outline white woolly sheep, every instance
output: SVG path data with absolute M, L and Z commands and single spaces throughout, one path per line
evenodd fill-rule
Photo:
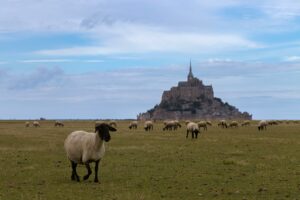
M 233 128 L 233 127 L 237 128 L 239 126 L 237 121 L 232 121 L 231 123 L 230 121 L 229 127 Z
M 95 127 L 95 132 L 75 131 L 69 134 L 64 143 L 64 147 L 66 151 L 68 159 L 71 161 L 72 171 L 71 180 L 78 181 L 81 181 L 76 171 L 77 164 L 84 164 L 87 169 L 87 175 L 83 176 L 83 180 L 87 180 L 92 172 L 89 163 L 91 162 L 95 162 L 95 175 L 94 182 L 99 182 L 98 177 L 98 168 L 100 160 L 104 157 L 105 151 L 105 147 L 104 142 L 108 142 L 111 138 L 109 131 L 116 131 L 115 128 L 105 123 L 101 123 Z
M 207 125 L 206 121 L 202 121 L 198 122 L 199 131 L 201 128 L 201 127 L 205 130 L 207 130 Z
M 212 125 L 211 121 L 206 121 L 206 124 L 210 126 L 212 126 Z
M 33 126 L 36 127 L 40 127 L 40 123 L 37 121 L 33 121 Z
M 167 130 L 171 131 L 174 130 L 178 130 L 176 129 L 181 128 L 181 123 L 180 125 L 179 121 L 175 120 L 170 120 L 172 121 L 164 121 L 164 125 L 165 125 L 163 129 L 163 131 Z
M 129 129 L 137 129 L 138 123 L 138 121 L 132 121 L 129 126 Z
M 26 122 L 25 123 L 25 127 L 29 127 L 30 126 L 30 122 L 28 121 Z
M 259 132 L 261 130 L 266 130 L 267 128 L 268 123 L 267 122 L 266 120 L 261 120 L 258 124 L 258 128 Z
M 200 131 L 198 126 L 199 125 L 193 122 L 191 122 L 187 124 L 187 132 L 186 137 L 187 139 L 190 132 L 192 133 L 192 139 L 194 138 L 194 134 L 196 139 L 197 139 L 198 134 Z
M 108 123 L 111 127 L 112 126 L 116 128 L 117 126 L 117 122 L 113 120 L 114 121 L 111 121 Z
M 227 128 L 228 126 L 225 120 L 221 120 L 218 124 L 218 126 L 221 126 L 223 128 Z
M 250 121 L 249 120 L 245 120 L 241 125 L 242 126 L 249 126 L 250 125 Z
M 64 123 L 60 121 L 55 121 L 55 122 L 54 126 L 57 127 L 64 127 Z
M 145 131 L 148 131 L 153 130 L 153 122 L 151 121 L 147 121 L 144 123 L 144 127 Z

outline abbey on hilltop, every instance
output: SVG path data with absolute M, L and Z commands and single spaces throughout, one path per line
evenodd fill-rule
M 169 90 L 163 92 L 161 102 L 153 108 L 144 113 L 141 113 L 137 116 L 138 120 L 147 120 L 151 119 L 155 120 L 176 119 L 180 120 L 207 119 L 252 119 L 252 115 L 246 112 L 241 112 L 235 107 L 224 102 L 219 98 L 214 97 L 213 89 L 211 85 L 207 86 L 202 83 L 202 81 L 195 77 L 192 72 L 191 62 L 189 68 L 189 73 L 187 77 L 187 81 L 179 82 L 177 87 L 173 87 Z

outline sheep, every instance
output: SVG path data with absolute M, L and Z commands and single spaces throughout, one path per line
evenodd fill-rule
M 148 131 L 153 130 L 153 122 L 151 121 L 147 121 L 144 123 L 144 127 L 145 131 Z
M 33 126 L 36 127 L 40 127 L 40 123 L 37 121 L 33 121 Z
M 132 121 L 129 126 L 129 129 L 137 129 L 138 123 L 138 121 Z
M 233 128 L 232 127 L 238 128 L 237 127 L 239 126 L 237 121 L 233 121 L 229 124 L 229 127 Z
M 64 123 L 60 121 L 55 121 L 55 122 L 54 126 L 57 127 L 64 127 Z
M 175 120 L 170 120 L 172 121 L 164 121 L 165 128 L 164 126 L 163 131 L 168 130 L 177 130 L 178 127 L 181 128 L 181 123 L 180 125 L 179 121 Z
M 92 162 L 95 162 L 95 175 L 94 182 L 99 182 L 98 175 L 98 169 L 100 160 L 102 159 L 105 153 L 105 147 L 104 142 L 109 142 L 111 138 L 109 131 L 116 131 L 115 128 L 105 123 L 101 123 L 95 127 L 95 132 L 75 131 L 69 134 L 65 140 L 64 145 L 65 151 L 66 149 L 67 156 L 71 163 L 72 171 L 71 180 L 80 182 L 80 178 L 76 171 L 77 164 L 84 164 L 87 170 L 87 174 L 83 178 L 83 180 L 87 180 L 92 173 L 92 171 L 89 164 Z
M 112 126 L 116 128 L 117 126 L 117 125 L 116 121 L 111 121 L 110 120 L 109 125 Z
M 225 120 L 221 120 L 218 124 L 218 126 L 221 126 L 223 128 L 227 128 L 228 127 L 226 121 Z
M 261 130 L 266 130 L 267 128 L 268 123 L 267 122 L 266 120 L 261 120 L 258 124 L 258 128 L 259 132 Z
M 212 126 L 212 125 L 211 121 L 206 121 L 206 124 L 210 126 Z
M 249 120 L 245 120 L 241 125 L 242 126 L 249 126 L 250 125 L 250 121 Z
M 30 127 L 30 122 L 28 121 L 26 122 L 25 123 L 25 127 Z
M 191 122 L 187 124 L 187 132 L 186 137 L 187 139 L 190 132 L 192 133 L 192 139 L 194 138 L 194 134 L 196 139 L 197 139 L 198 134 L 200 131 L 198 126 L 199 125 L 193 122 Z
M 198 126 L 200 131 L 201 127 L 205 130 L 203 131 L 207 130 L 207 125 L 206 121 L 200 121 L 199 123 L 198 121 Z

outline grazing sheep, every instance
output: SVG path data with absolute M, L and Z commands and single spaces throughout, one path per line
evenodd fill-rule
M 33 121 L 33 126 L 36 127 L 40 127 L 40 123 L 37 121 Z
M 241 125 L 242 126 L 249 126 L 250 125 L 250 121 L 249 120 L 245 120 Z
M 109 131 L 116 131 L 115 128 L 105 123 L 101 123 L 95 127 L 95 133 L 91 132 L 81 131 L 75 131 L 69 134 L 64 143 L 64 147 L 66 151 L 68 159 L 70 160 L 72 168 L 71 180 L 78 181 L 81 181 L 76 171 L 77 164 L 83 164 L 86 166 L 88 174 L 83 177 L 83 180 L 87 180 L 92 172 L 89 163 L 91 162 L 95 162 L 95 175 L 94 182 L 99 182 L 98 177 L 98 168 L 100 160 L 104 157 L 105 151 L 105 147 L 104 142 L 108 142 L 111 138 Z
M 172 121 L 164 121 L 165 128 L 164 126 L 163 131 L 167 130 L 171 131 L 174 130 L 178 130 L 176 129 L 181 128 L 181 123 L 180 125 L 179 121 L 175 120 L 170 120 Z
M 116 121 L 111 121 L 110 120 L 109 125 L 112 126 L 116 128 L 117 126 L 117 125 Z
M 196 139 L 197 139 L 198 134 L 200 131 L 198 126 L 199 125 L 193 122 L 191 122 L 187 124 L 187 132 L 186 137 L 187 139 L 190 132 L 192 133 L 192 139 L 194 138 L 194 134 Z
M 153 130 L 153 122 L 151 121 L 147 121 L 144 123 L 144 127 L 145 131 L 148 131 Z
M 227 128 L 228 126 L 225 120 L 221 120 L 218 124 L 218 126 L 221 126 L 223 128 Z
M 200 131 L 201 127 L 204 129 L 205 132 L 207 129 L 207 125 L 206 121 L 200 121 L 199 123 L 198 121 L 198 126 Z
M 211 121 L 206 121 L 206 124 L 210 126 L 212 126 L 212 125 Z
M 258 128 L 259 132 L 261 130 L 266 130 L 267 128 L 268 123 L 267 122 L 266 120 L 261 120 L 258 124 Z
M 26 122 L 25 123 L 25 127 L 30 127 L 30 122 L 28 121 Z
M 266 122 L 268 123 L 266 124 L 271 125 L 278 125 L 278 122 L 274 120 L 271 120 Z
M 55 121 L 55 122 L 54 126 L 57 127 L 64 127 L 64 123 L 60 121 Z
M 137 129 L 138 123 L 138 121 L 132 121 L 129 126 L 129 129 Z
M 237 128 L 239 126 L 237 121 L 232 121 L 229 125 L 229 127 L 233 128 L 233 127 Z

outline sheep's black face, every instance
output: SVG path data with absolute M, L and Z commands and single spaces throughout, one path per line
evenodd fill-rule
M 103 123 L 95 127 L 95 131 L 98 132 L 99 135 L 101 139 L 107 142 L 110 141 L 111 137 L 109 131 L 115 131 L 117 130 L 113 127 L 107 124 Z

